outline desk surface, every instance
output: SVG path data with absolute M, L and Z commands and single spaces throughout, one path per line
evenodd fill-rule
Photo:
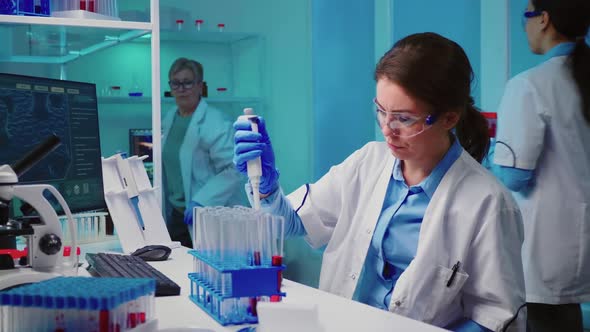
M 317 304 L 320 321 L 326 332 L 359 331 L 385 332 L 400 331 L 412 331 L 421 332 L 440 331 L 444 330 L 398 315 L 381 310 L 300 284 L 289 280 L 283 280 L 283 291 L 288 294 L 284 299 L 285 303 L 313 303 Z M 156 268 L 178 284 L 181 288 L 181 296 L 161 297 L 156 297 L 156 316 L 159 322 L 159 328 L 192 327 L 210 329 L 216 331 L 236 331 L 245 326 L 221 326 L 187 298 L 190 293 L 190 284 L 187 275 L 193 269 L 192 256 L 186 253 L 188 249 L 184 248 L 173 249 L 169 260 L 162 262 L 149 262 Z M 88 275 L 87 271 L 81 268 L 79 272 L 80 275 Z

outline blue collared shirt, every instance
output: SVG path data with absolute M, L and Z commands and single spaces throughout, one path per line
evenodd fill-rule
M 461 154 L 463 149 L 456 138 L 449 150 L 427 178 L 420 183 L 409 187 L 406 183 L 402 173 L 401 163 L 398 159 L 395 162 L 380 216 L 374 233 L 364 267 L 364 272 L 356 294 L 359 301 L 387 311 L 392 291 L 398 278 L 415 256 L 422 219 L 430 200 L 444 175 Z

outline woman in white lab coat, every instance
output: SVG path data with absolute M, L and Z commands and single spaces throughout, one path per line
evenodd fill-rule
M 498 113 L 498 129 L 494 160 L 494 171 L 515 194 L 523 215 L 525 234 L 522 256 L 524 266 L 529 329 L 533 331 L 583 331 L 580 303 L 590 301 L 590 49 L 584 40 L 590 24 L 590 0 L 532 0 L 524 14 L 525 26 L 530 48 L 534 53 L 546 55 L 546 59 L 542 64 L 518 75 L 508 82 Z
M 169 84 L 176 101 L 175 111 L 170 111 L 162 121 L 163 133 L 162 143 L 163 175 L 165 186 L 164 197 L 167 215 L 167 224 L 172 240 L 180 241 L 183 246 L 192 247 L 192 242 L 187 225 L 192 222 L 192 209 L 196 206 L 208 206 L 245 204 L 247 201 L 242 187 L 243 179 L 235 169 L 232 161 L 233 151 L 233 133 L 230 120 L 219 110 L 208 105 L 202 97 L 203 81 L 203 66 L 196 61 L 180 57 L 172 65 L 169 71 Z
M 246 161 L 261 155 L 263 171 L 260 187 L 263 208 L 286 217 L 286 233 L 292 235 L 304 235 L 312 247 L 325 247 L 320 280 L 321 289 L 389 311 L 456 331 L 503 331 L 508 325 L 515 329 L 524 327 L 524 314 L 516 315 L 524 303 L 524 284 L 520 253 L 523 234 L 520 212 L 509 192 L 478 163 L 488 150 L 487 122 L 474 107 L 469 93 L 473 73 L 466 54 L 459 45 L 434 33 L 410 35 L 399 41 L 380 60 L 375 73 L 377 84 L 376 115 L 386 142 L 370 142 L 327 173 L 315 183 L 303 186 L 285 198 L 279 189 L 271 144 L 263 120 L 259 125 L 260 134 L 250 131 L 250 123 L 237 120 L 234 124 L 236 143 L 234 161 L 241 172 L 246 172 Z

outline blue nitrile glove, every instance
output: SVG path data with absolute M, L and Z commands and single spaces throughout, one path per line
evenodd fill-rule
M 185 210 L 184 215 L 184 223 L 188 225 L 192 225 L 193 223 L 193 212 L 195 207 L 202 207 L 202 205 L 194 201 L 191 201 L 188 206 Z
M 274 191 L 278 186 L 278 182 L 279 173 L 275 166 L 275 160 L 271 142 L 265 127 L 265 123 L 263 117 L 258 117 L 258 133 L 252 131 L 251 128 L 250 120 L 238 119 L 234 124 L 235 133 L 234 138 L 235 142 L 234 153 L 234 163 L 239 172 L 247 175 L 247 162 L 261 156 L 262 174 L 260 181 L 259 192 L 262 194 L 268 194 Z

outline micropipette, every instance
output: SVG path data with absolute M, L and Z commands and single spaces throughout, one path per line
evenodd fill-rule
M 121 179 L 122 185 L 126 192 L 134 211 L 137 218 L 138 223 L 142 230 L 145 230 L 145 225 L 141 213 L 139 206 L 139 192 L 128 159 L 124 158 L 120 153 L 115 156 L 117 165 Z
M 260 195 L 259 190 L 260 180 L 262 173 L 261 159 L 262 158 L 258 157 L 254 159 L 247 162 L 247 172 L 250 183 L 252 187 L 253 199 L 253 207 L 256 211 L 260 209 Z M 258 118 L 254 113 L 252 108 L 246 108 L 243 110 L 244 114 L 238 118 L 241 119 L 248 119 L 251 123 L 251 127 L 253 132 L 258 132 Z

